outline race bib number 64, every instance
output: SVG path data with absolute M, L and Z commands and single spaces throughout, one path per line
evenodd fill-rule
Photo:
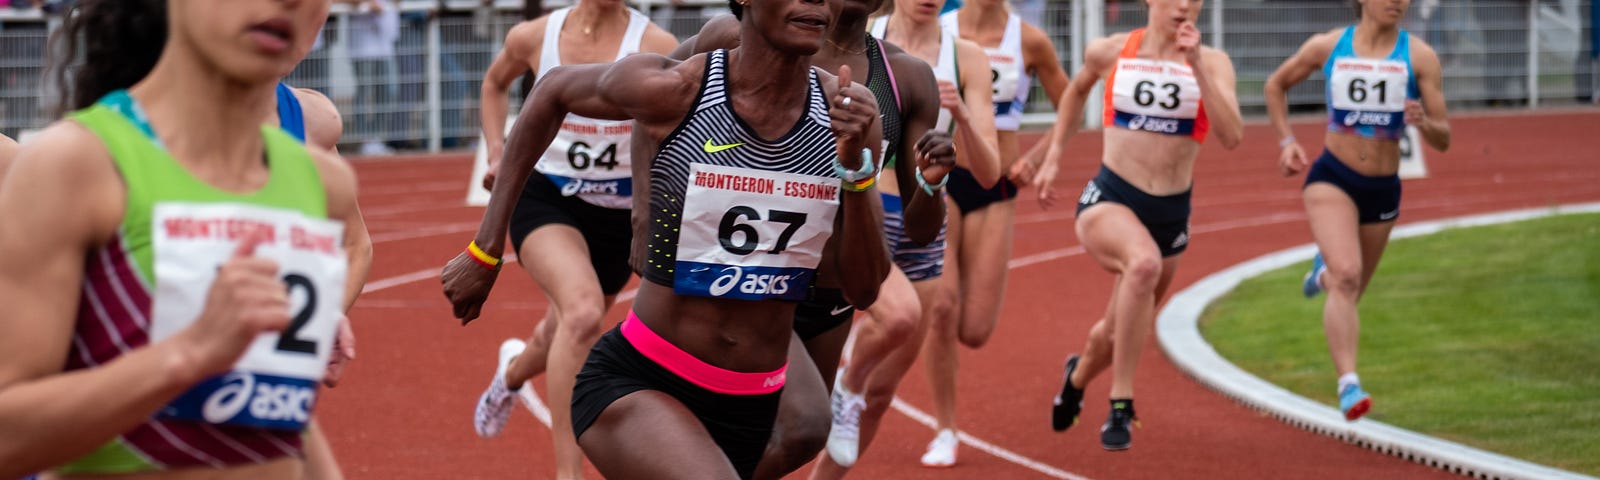
M 254 254 L 277 261 L 289 301 L 290 324 L 281 332 L 260 334 L 230 372 L 205 380 L 184 393 L 160 411 L 160 416 L 212 423 L 295 430 L 303 428 L 309 417 L 341 317 L 347 263 L 343 247 L 343 224 L 309 217 L 295 211 L 248 205 L 163 203 L 154 207 L 152 231 L 155 278 L 155 291 L 151 329 L 152 342 L 167 338 L 192 324 L 203 311 L 209 291 L 219 267 L 229 259 L 241 240 L 258 231 L 270 232 Z

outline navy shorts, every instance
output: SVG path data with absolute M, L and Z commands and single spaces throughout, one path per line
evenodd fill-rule
M 1003 175 L 993 187 L 985 189 L 966 168 L 956 167 L 948 174 L 949 178 L 945 188 L 956 204 L 961 214 L 965 215 L 994 203 L 1011 199 L 1016 197 L 1018 193 L 1016 184 Z
M 736 395 L 713 392 L 679 376 L 646 356 L 622 334 L 623 325 L 618 325 L 599 338 L 577 376 L 572 398 L 572 420 L 576 439 L 580 438 L 612 403 L 632 393 L 645 390 L 656 390 L 670 395 L 696 416 L 742 478 L 750 479 L 762 456 L 776 420 L 781 390 L 759 395 Z M 670 446 L 662 445 L 662 454 L 669 454 Z
M 626 284 L 633 272 L 629 264 L 632 234 L 631 210 L 613 209 L 594 205 L 574 196 L 563 196 L 556 185 L 542 174 L 535 172 L 530 175 L 523 192 L 514 210 L 509 226 L 510 239 L 514 248 L 520 253 L 523 241 L 537 228 L 551 224 L 568 225 L 578 230 L 583 237 L 588 249 L 590 262 L 605 295 L 617 294 Z
M 1089 181 L 1079 199 L 1077 209 L 1078 217 L 1086 209 L 1094 205 L 1105 202 L 1121 204 L 1132 210 L 1146 228 L 1157 245 L 1163 258 L 1175 256 L 1186 250 L 1189 239 L 1187 232 L 1191 209 L 1192 188 L 1181 193 L 1164 196 L 1156 196 L 1145 193 L 1102 165 L 1097 176 Z
M 855 309 L 844 297 L 841 289 L 813 286 L 807 298 L 797 305 L 792 328 L 802 341 L 809 341 L 852 320 Z
M 1305 180 L 1305 186 L 1318 182 L 1328 183 L 1342 190 L 1357 205 L 1359 224 L 1391 222 L 1398 218 L 1402 188 L 1398 174 L 1376 177 L 1363 175 L 1351 169 L 1326 149 L 1312 165 Z

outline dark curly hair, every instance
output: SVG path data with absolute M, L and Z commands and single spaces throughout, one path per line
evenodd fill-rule
M 63 25 L 50 40 L 48 70 L 61 95 L 57 108 L 58 115 L 89 107 L 101 97 L 118 89 L 128 88 L 143 78 L 153 69 L 163 50 L 167 36 L 167 0 L 79 0 Z

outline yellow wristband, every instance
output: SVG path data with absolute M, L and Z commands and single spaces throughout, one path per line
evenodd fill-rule
M 842 188 L 846 191 L 856 193 L 864 192 L 871 188 L 876 183 L 876 175 L 873 175 L 860 182 L 850 182 L 846 181 L 842 182 Z
M 498 267 L 502 260 L 489 255 L 476 245 L 475 240 L 470 242 L 467 248 L 468 253 L 481 263 L 490 268 Z

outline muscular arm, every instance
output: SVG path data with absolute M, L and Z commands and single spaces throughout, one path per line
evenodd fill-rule
M 1451 131 L 1448 119 L 1447 105 L 1442 91 L 1442 72 L 1436 51 L 1419 39 L 1413 37 L 1411 43 L 1413 52 L 1412 63 L 1421 98 L 1422 106 L 1425 115 L 1414 123 L 1427 143 L 1439 152 L 1447 151 L 1451 142 Z
M 875 186 L 860 192 L 841 191 L 840 214 L 836 220 L 834 236 L 839 239 L 832 270 L 838 272 L 841 290 L 848 301 L 859 309 L 869 308 L 875 301 L 882 283 L 887 278 L 890 267 L 890 258 L 883 234 L 883 211 L 880 194 Z M 882 158 L 882 123 L 873 107 L 865 139 L 849 139 L 841 135 L 838 160 L 843 166 L 852 170 L 859 168 L 866 159 L 861 155 L 862 146 L 874 151 L 872 159 Z M 877 105 L 874 95 L 862 85 L 853 83 L 848 86 L 853 101 L 864 105 Z M 824 85 L 834 85 L 836 81 L 831 75 L 819 70 L 819 78 Z M 829 87 L 829 95 L 833 108 L 838 108 L 839 96 Z
M 1081 129 L 1085 113 L 1084 106 L 1096 83 L 1100 81 L 1114 64 L 1117 52 L 1125 39 L 1125 35 L 1118 35 L 1093 41 L 1086 50 L 1084 67 L 1077 76 L 1071 79 L 1062 94 L 1057 107 L 1058 119 L 1052 131 L 1051 137 L 1052 141 L 1045 162 L 1054 166 L 1065 153 L 1068 140 Z
M 1230 58 L 1225 52 L 1202 46 L 1201 55 L 1201 65 L 1194 69 L 1196 80 L 1201 90 L 1201 96 L 1210 124 L 1210 129 L 1227 149 L 1233 149 L 1241 143 L 1243 132 L 1242 119 L 1236 97 L 1236 74 Z
M 958 152 L 958 163 L 971 171 L 978 183 L 985 188 L 991 188 L 999 181 L 1001 170 L 994 119 L 992 80 L 988 69 L 968 67 L 960 72 L 963 100 L 965 107 L 963 112 L 952 111 L 952 119 L 956 127 L 954 137 Z M 987 54 L 973 42 L 958 39 L 956 45 L 958 63 L 971 66 L 988 66 Z
M 925 62 L 901 51 L 890 57 L 897 80 L 901 86 L 902 136 L 895 167 L 899 190 L 905 202 L 903 214 L 907 236 L 916 244 L 925 245 L 934 241 L 945 220 L 943 195 L 929 195 L 923 191 L 915 178 L 918 152 L 915 146 L 924 134 L 933 129 L 937 121 L 939 110 L 938 87 L 931 69 Z M 939 184 L 941 178 L 925 178 L 931 184 Z
M 510 85 L 531 67 L 529 61 L 540 48 L 546 23 L 544 17 L 533 21 L 519 23 L 508 32 L 504 46 L 485 73 L 480 92 L 480 120 L 488 154 L 488 163 L 495 166 L 502 157 L 505 141 L 505 124 L 509 109 L 508 102 Z
M 1026 70 L 1032 73 L 1038 80 L 1042 88 L 1047 95 L 1052 105 L 1059 105 L 1063 94 L 1070 81 L 1056 53 L 1054 45 L 1044 32 L 1031 24 L 1023 23 L 1022 28 L 1023 53 Z M 1051 140 L 1048 136 L 1035 144 L 1018 160 L 1032 164 L 1040 162 L 1048 149 Z
M 129 352 L 99 367 L 61 373 L 69 351 L 81 289 L 86 252 L 108 239 L 121 212 L 120 199 L 124 191 L 108 156 L 88 131 L 64 121 L 51 128 L 23 149 L 6 180 L 0 183 L 0 218 L 6 218 L 6 228 L 0 230 L 0 304 L 6 310 L 0 321 L 0 478 L 16 478 L 70 461 L 99 447 L 121 433 L 135 427 L 201 377 L 201 372 L 182 334 Z
M 1285 61 L 1267 80 L 1264 86 L 1264 96 L 1271 123 L 1276 132 L 1280 141 L 1293 136 L 1287 117 L 1288 113 L 1287 96 L 1288 90 L 1306 79 L 1319 68 L 1326 60 L 1337 39 L 1333 34 L 1325 33 L 1314 36 L 1306 41 L 1296 53 Z

